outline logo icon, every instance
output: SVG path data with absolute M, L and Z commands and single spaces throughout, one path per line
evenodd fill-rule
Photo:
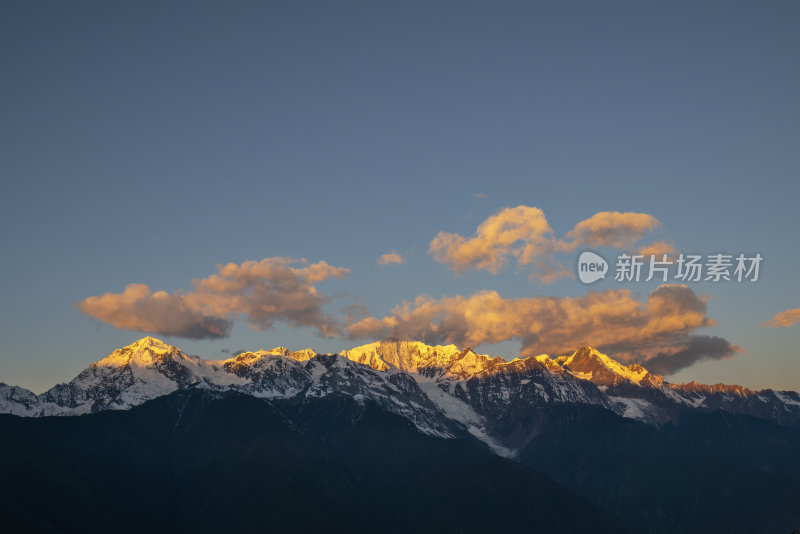
M 579 256 L 578 265 L 578 277 L 583 284 L 590 284 L 596 282 L 597 280 L 604 279 L 608 271 L 608 265 L 604 258 L 590 251 L 585 251 Z

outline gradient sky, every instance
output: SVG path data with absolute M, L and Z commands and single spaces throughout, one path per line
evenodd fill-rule
M 758 283 L 691 284 L 694 293 L 708 295 L 708 316 L 718 324 L 695 332 L 722 337 L 744 349 L 731 358 L 701 362 L 668 378 L 800 390 L 800 327 L 760 328 L 779 311 L 800 307 L 798 243 L 800 184 L 800 4 L 793 2 L 4 2 L 0 6 L 0 147 L 2 258 L 0 265 L 0 381 L 41 392 L 145 334 L 116 328 L 79 312 L 75 304 L 91 296 L 122 292 L 128 283 L 144 283 L 154 290 L 191 290 L 191 280 L 214 275 L 218 264 L 285 256 L 351 269 L 350 276 L 318 283 L 316 288 L 333 297 L 324 310 L 339 317 L 341 307 L 358 303 L 380 319 L 402 301 L 424 293 L 438 298 L 495 289 L 505 298 L 586 295 L 588 288 L 572 278 L 545 284 L 511 265 L 495 274 L 479 269 L 456 275 L 428 253 L 429 243 L 441 230 L 471 237 L 480 223 L 508 206 L 540 207 L 558 237 L 598 211 L 645 212 L 662 222 L 641 244 L 664 238 L 682 252 L 761 253 L 765 259 Z M 333 352 L 365 342 L 277 323 L 274 329 L 254 330 L 237 318 L 228 338 L 203 340 L 158 336 L 204 358 L 279 345 Z M 477 348 L 511 358 L 520 353 L 519 339 Z M 392 250 L 405 256 L 405 264 L 377 265 L 376 259 Z M 624 285 L 641 301 L 657 284 Z M 608 279 L 590 288 L 600 291 L 624 287 Z

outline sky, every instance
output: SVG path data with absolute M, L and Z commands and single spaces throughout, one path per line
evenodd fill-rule
M 51 2 L 7 1 L 0 4 L 0 173 L 4 190 L 0 198 L 0 381 L 41 392 L 148 333 L 207 359 L 225 358 L 237 351 L 282 346 L 334 352 L 388 336 L 456 344 L 503 357 L 567 351 L 587 342 L 626 362 L 649 362 L 674 382 L 737 383 L 751 388 L 800 389 L 800 291 L 797 284 L 800 172 L 800 5 L 795 2 Z M 618 282 L 611 276 L 587 286 L 574 277 L 579 253 L 591 249 L 610 261 L 654 243 L 671 253 L 762 255 L 758 281 Z

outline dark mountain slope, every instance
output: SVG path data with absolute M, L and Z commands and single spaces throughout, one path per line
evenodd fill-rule
M 688 410 L 681 413 L 676 423 L 669 423 L 660 429 L 622 417 L 598 407 L 561 405 L 551 414 L 550 423 L 521 453 L 520 460 L 611 513 L 626 519 L 639 531 L 657 533 L 707 532 L 744 533 L 789 532 L 800 524 L 800 432 L 749 416 Z
M 0 415 L 0 522 L 5 532 L 54 532 L 281 531 L 372 532 L 376 531 L 503 532 L 540 530 L 546 532 L 624 532 L 619 522 L 526 467 L 491 454 L 484 445 L 468 437 L 447 440 L 423 435 L 406 418 L 386 412 L 371 402 L 338 395 L 302 401 L 267 401 L 229 392 L 223 394 L 189 389 L 156 399 L 128 411 L 106 412 L 80 417 L 21 418 Z

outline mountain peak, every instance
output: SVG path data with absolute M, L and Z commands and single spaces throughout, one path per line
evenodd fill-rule
M 134 350 L 154 349 L 159 350 L 171 350 L 175 348 L 159 339 L 150 336 L 146 336 L 131 344 L 125 347 Z
M 379 371 L 383 371 L 391 367 L 395 367 L 404 371 L 414 372 L 427 367 L 449 367 L 464 351 L 459 350 L 455 345 L 440 346 L 442 345 L 431 346 L 419 341 L 388 339 L 342 351 L 341 355 L 353 361 L 367 365 Z
M 147 336 L 131 344 L 120 349 L 115 350 L 110 355 L 94 364 L 99 367 L 121 367 L 132 364 L 143 367 L 148 367 L 166 355 L 175 352 L 181 352 L 177 348 L 166 343 L 159 339 Z
M 751 397 L 757 393 L 743 386 L 717 383 L 712 385 L 702 384 L 695 381 L 690 382 L 682 384 L 668 384 L 671 389 L 690 394 L 711 394 L 720 393 L 742 397 Z
M 588 345 L 585 345 L 578 348 L 567 360 L 570 363 L 575 363 L 587 361 L 602 361 L 601 357 L 600 359 L 601 353 L 596 349 Z
M 579 378 L 591 381 L 599 385 L 614 385 L 628 381 L 638 385 L 646 384 L 659 385 L 664 381 L 660 376 L 651 374 L 639 364 L 633 363 L 626 365 L 620 363 L 590 346 L 583 346 L 575 351 L 571 356 L 562 356 L 555 361 Z
M 231 359 L 238 362 L 249 361 L 254 361 L 271 356 L 279 356 L 301 361 L 307 361 L 318 355 L 313 349 L 308 348 L 298 351 L 292 351 L 285 347 L 279 346 L 269 350 L 247 351 L 239 353 Z

